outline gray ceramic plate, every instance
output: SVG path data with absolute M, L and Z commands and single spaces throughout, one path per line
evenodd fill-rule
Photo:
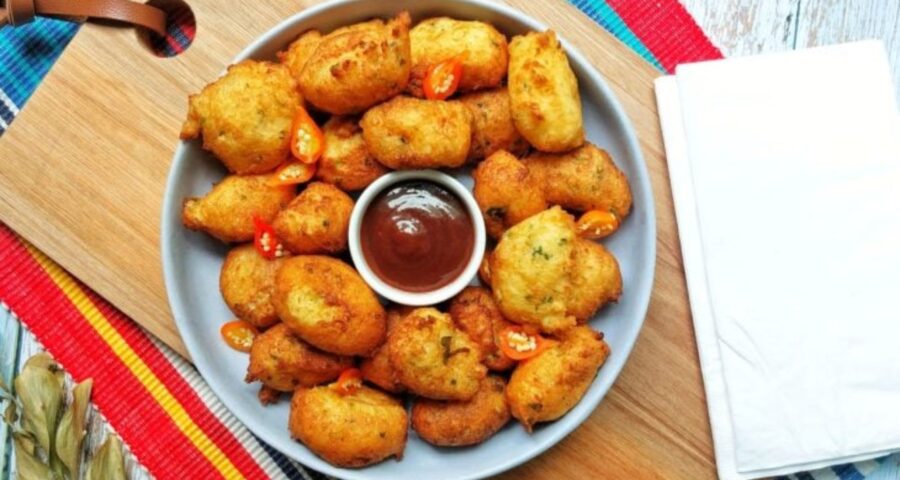
M 217 333 L 221 324 L 234 317 L 218 294 L 218 274 L 228 247 L 202 234 L 188 231 L 179 224 L 182 198 L 202 195 L 226 173 L 222 166 L 200 148 L 200 142 L 181 142 L 174 156 L 164 199 L 161 232 L 162 258 L 168 297 L 179 331 L 200 373 L 223 402 L 252 432 L 285 454 L 314 469 L 343 478 L 405 480 L 472 479 L 497 474 L 522 463 L 547 450 L 580 425 L 597 406 L 622 369 L 641 328 L 650 297 L 655 264 L 655 222 L 651 189 L 646 167 L 642 159 L 633 127 L 601 75 L 570 45 L 563 41 L 580 86 L 588 140 L 608 150 L 629 178 L 634 197 L 634 210 L 619 232 L 604 242 L 620 262 L 625 290 L 620 302 L 603 310 L 589 323 L 604 333 L 613 353 L 580 403 L 562 419 L 536 428 L 531 436 L 513 422 L 481 445 L 457 449 L 437 448 L 424 443 L 411 431 L 403 461 L 390 460 L 358 471 L 333 467 L 290 438 L 287 428 L 288 401 L 267 407 L 261 406 L 256 397 L 258 386 L 243 383 L 248 356 L 228 348 Z M 479 0 L 407 0 L 393 1 L 365 0 L 328 2 L 306 10 L 277 25 L 240 53 L 232 62 L 249 58 L 268 59 L 301 32 L 312 27 L 324 31 L 372 17 L 390 17 L 402 9 L 410 10 L 414 20 L 439 15 L 490 22 L 509 36 L 529 30 L 544 30 L 546 26 L 514 9 Z

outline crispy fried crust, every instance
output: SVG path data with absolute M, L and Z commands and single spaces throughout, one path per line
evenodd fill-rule
M 560 331 L 575 325 L 575 318 L 566 313 L 570 287 L 569 274 L 575 266 L 573 262 L 574 243 L 576 239 L 574 219 L 557 206 L 529 218 L 506 231 L 491 256 L 490 265 L 493 293 L 501 312 L 510 320 L 518 323 L 535 325 L 545 332 Z
M 201 198 L 188 198 L 184 200 L 182 212 L 182 223 L 189 229 L 203 231 L 224 242 L 244 242 L 254 240 L 254 228 L 253 217 L 256 216 L 269 223 L 281 209 L 290 202 L 294 195 L 295 190 L 293 186 L 267 186 L 268 175 L 257 175 L 247 176 L 229 175 L 216 184 L 211 191 Z
M 247 321 L 259 328 L 266 328 L 276 323 L 278 319 L 273 303 L 276 273 L 284 259 L 267 260 L 260 255 L 252 244 L 246 244 L 232 248 L 227 255 L 220 273 L 220 291 L 225 301 L 236 317 Z
M 516 156 L 524 155 L 529 150 L 529 145 L 516 129 L 512 121 L 508 90 L 504 87 L 492 90 L 464 95 L 459 98 L 459 102 L 468 107 L 472 115 L 472 139 L 468 157 L 469 161 L 477 161 L 501 150 L 506 150 Z
M 515 126 L 530 144 L 539 150 L 547 152 L 563 152 L 580 146 L 585 142 L 580 97 L 576 78 L 570 66 L 566 55 L 552 29 L 545 32 L 530 32 L 524 35 L 514 37 L 509 46 L 510 61 L 508 82 L 512 116 Z
M 291 435 L 328 462 L 341 467 L 358 468 L 380 462 L 392 456 L 399 460 L 403 455 L 408 433 L 408 417 L 405 409 L 400 401 L 381 392 L 364 386 L 352 394 L 343 396 L 337 393 L 333 385 L 311 388 L 301 388 L 296 390 L 292 399 L 289 422 Z
M 602 306 L 608 303 L 617 301 L 622 293 L 622 282 L 621 273 L 617 261 L 613 255 L 601 245 L 593 241 L 577 239 L 574 254 L 574 263 L 576 267 L 572 272 L 572 286 L 567 304 L 568 314 L 574 316 L 579 323 L 585 323 Z
M 363 139 L 362 132 L 357 119 L 352 117 L 339 117 L 335 116 L 328 120 L 322 128 L 325 139 L 325 149 L 319 161 L 316 177 L 322 181 L 330 183 L 343 190 L 350 191 L 360 190 L 366 187 L 376 179 L 389 171 L 384 166 L 377 162 L 369 152 Z
M 304 32 L 283 51 L 280 51 L 276 54 L 279 61 L 283 64 L 288 67 L 294 79 L 299 81 L 300 76 L 303 68 L 315 52 L 322 40 L 322 35 L 318 30 L 312 29 Z
M 278 213 L 272 224 L 277 236 L 288 250 L 295 254 L 336 253 L 347 248 L 349 220 L 354 204 L 352 199 L 345 193 L 332 185 L 320 182 L 313 182 L 306 187 L 285 209 Z
M 302 102 L 296 83 L 287 67 L 279 64 L 249 60 L 229 67 L 225 75 L 207 86 L 198 94 L 190 95 L 188 113 L 180 134 L 182 139 L 203 138 L 203 148 L 212 152 L 232 173 L 243 174 L 265 173 L 272 170 L 288 158 L 290 136 L 289 129 L 296 110 Z
M 463 56 L 462 76 L 457 90 L 464 92 L 499 86 L 506 75 L 508 63 L 508 57 L 506 37 L 490 24 L 484 22 L 458 20 L 445 17 L 438 17 L 423 20 L 410 30 L 410 37 L 412 66 L 409 88 L 410 93 L 418 97 L 425 97 L 422 88 L 424 79 L 430 66 L 455 57 Z
M 511 325 L 501 314 L 490 291 L 481 287 L 467 287 L 450 301 L 449 312 L 455 325 L 469 336 L 472 341 L 478 344 L 483 354 L 483 362 L 491 371 L 502 371 L 510 369 L 515 365 L 515 361 L 505 356 L 500 349 L 498 337 L 501 331 Z
M 561 154 L 549 154 L 535 153 L 522 160 L 528 167 L 532 174 L 543 186 L 548 202 L 562 206 L 568 209 L 583 211 L 598 209 L 610 210 L 621 218 L 627 216 L 631 210 L 632 196 L 626 176 L 616 165 L 607 152 L 589 143 L 576 150 Z
M 413 428 L 421 438 L 432 444 L 440 446 L 464 446 L 478 444 L 488 439 L 503 427 L 511 419 L 505 396 L 506 383 L 502 377 L 492 375 L 482 379 L 479 389 L 473 398 L 464 402 L 440 401 L 421 398 L 417 400 L 412 409 L 411 423 Z
M 371 356 L 361 360 L 359 368 L 363 379 L 370 382 L 387 391 L 393 393 L 398 393 L 404 390 L 403 385 L 398 381 L 395 369 L 390 362 L 389 351 L 386 347 L 387 341 L 377 348 Z M 394 328 L 402 318 L 414 309 L 413 307 L 401 306 L 395 306 L 387 310 L 387 337 L 389 338 Z
M 495 153 L 479 164 L 473 172 L 474 185 L 473 194 L 482 212 L 488 234 L 493 238 L 499 238 L 506 229 L 547 208 L 541 184 L 531 175 L 527 167 L 509 152 L 501 150 Z
M 291 392 L 299 386 L 308 387 L 335 380 L 342 371 L 353 366 L 352 357 L 334 355 L 314 348 L 296 336 L 283 322 L 267 330 L 255 338 L 250 351 L 248 369 L 245 381 L 250 382 L 258 380 L 271 389 L 283 392 Z
M 392 169 L 416 169 L 421 168 L 460 167 L 466 162 L 471 142 L 471 114 L 468 108 L 456 101 L 427 100 L 399 96 L 367 111 L 360 122 L 363 132 L 363 137 L 370 153 L 381 163 Z
M 305 99 L 314 106 L 329 113 L 342 115 L 360 112 L 403 91 L 407 86 L 411 62 L 410 58 L 409 27 L 411 21 L 408 12 L 403 12 L 387 23 L 371 22 L 360 28 L 350 28 L 332 33 L 322 39 L 316 50 L 305 64 L 299 78 L 300 89 Z
M 334 258 L 322 256 L 298 256 L 287 259 L 276 274 L 275 310 L 284 323 L 301 338 L 317 348 L 340 355 L 368 355 L 384 341 L 386 327 L 384 310 L 375 295 L 352 267 Z
M 536 356 L 521 362 L 514 371 L 507 386 L 506 395 L 512 416 L 519 420 L 529 432 L 536 423 L 557 420 L 578 403 L 594 379 L 598 370 L 610 353 L 609 347 L 603 340 L 602 334 L 592 330 L 586 326 L 579 326 L 568 330 L 562 335 L 558 344 Z
M 474 396 L 478 389 L 480 381 L 486 374 L 486 368 L 480 363 L 481 353 L 477 344 L 470 340 L 466 334 L 454 327 L 451 317 L 432 308 L 421 308 L 413 311 L 400 321 L 388 339 L 389 356 L 399 381 L 410 391 L 423 397 L 441 400 L 466 400 Z

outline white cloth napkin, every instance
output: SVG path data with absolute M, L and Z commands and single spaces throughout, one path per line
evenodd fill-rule
M 869 41 L 838 46 L 678 66 L 675 76 L 658 79 L 656 87 L 692 311 L 720 477 L 729 480 L 785 474 L 875 457 L 900 449 L 900 123 L 886 55 L 882 42 Z

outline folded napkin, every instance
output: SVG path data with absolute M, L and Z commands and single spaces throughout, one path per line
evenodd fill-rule
M 674 76 L 658 79 L 656 87 L 689 292 L 720 477 L 726 480 L 778 475 L 871 458 L 900 449 L 900 123 L 885 50 L 881 42 L 870 41 L 801 51 L 681 65 Z

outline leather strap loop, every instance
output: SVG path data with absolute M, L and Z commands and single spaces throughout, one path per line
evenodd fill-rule
M 153 31 L 162 36 L 166 35 L 166 14 L 161 9 L 148 5 L 126 0 L 6 0 L 5 12 L 0 9 L 0 27 L 7 23 L 13 26 L 20 25 L 32 21 L 35 15 L 59 16 L 68 17 L 86 17 L 117 21 L 126 23 Z

